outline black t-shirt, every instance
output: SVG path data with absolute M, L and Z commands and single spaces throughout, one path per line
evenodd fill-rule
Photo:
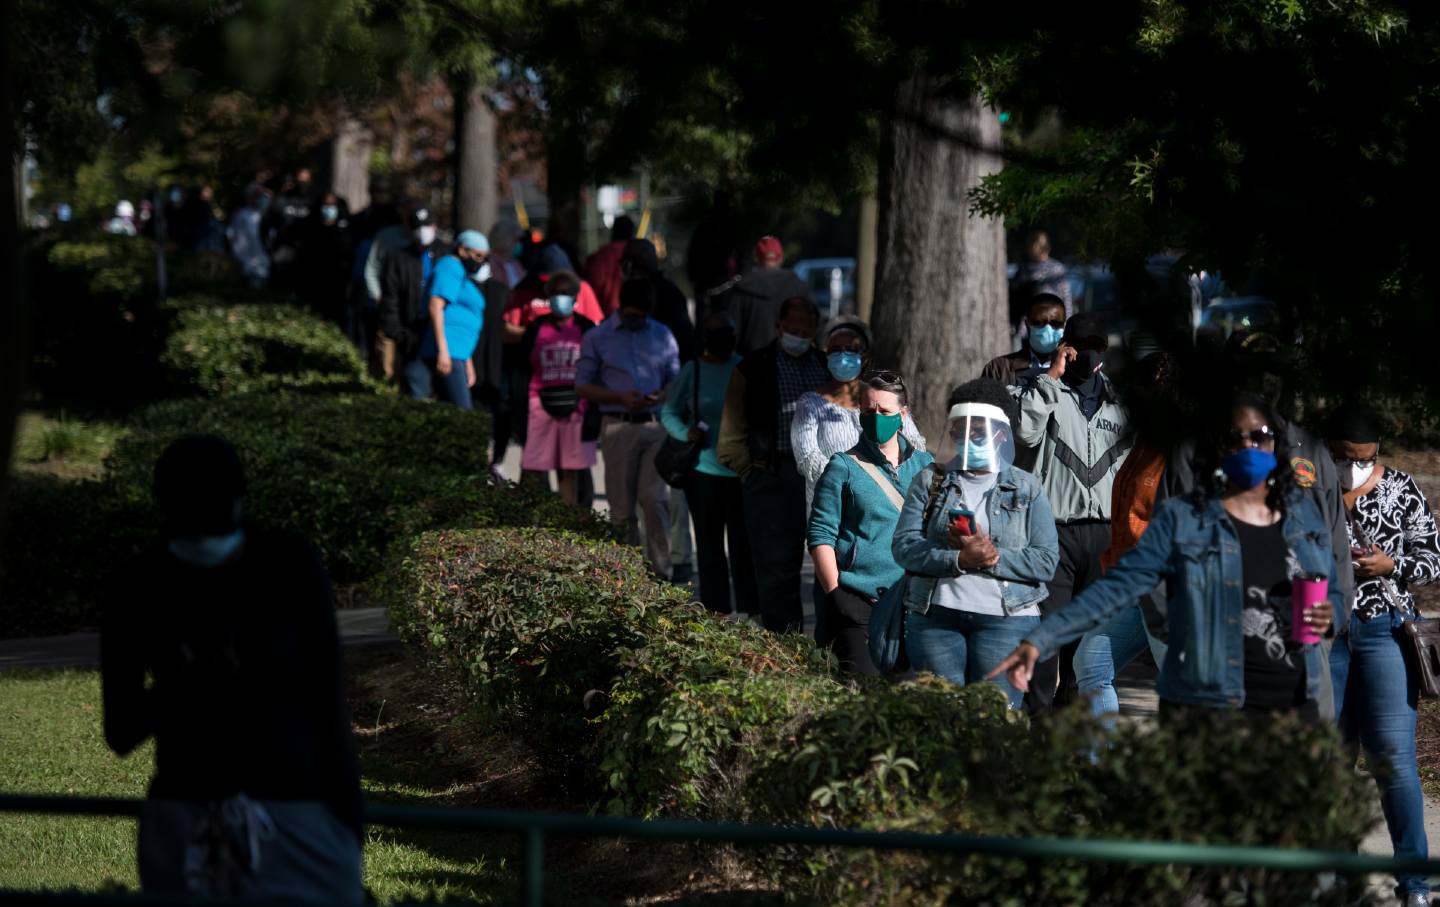
M 1266 527 L 1256 526 L 1233 520 L 1239 539 L 1243 570 L 1244 606 L 1243 612 L 1245 709 L 1270 711 L 1296 708 L 1306 702 L 1306 675 L 1303 650 L 1300 644 L 1291 642 L 1290 583 L 1289 554 L 1281 523 Z

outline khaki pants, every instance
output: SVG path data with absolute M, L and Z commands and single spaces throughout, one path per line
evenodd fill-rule
M 600 446 L 604 462 L 605 488 L 612 523 L 621 529 L 623 539 L 630 544 L 641 544 L 637 504 L 644 516 L 645 535 L 643 543 L 646 558 L 652 568 L 665 580 L 671 577 L 669 490 L 654 468 L 655 455 L 667 434 L 659 422 L 631 423 L 607 416 L 602 427 Z
M 396 342 L 377 329 L 375 333 L 370 366 L 372 376 L 383 379 L 388 382 L 394 380 L 396 376 Z

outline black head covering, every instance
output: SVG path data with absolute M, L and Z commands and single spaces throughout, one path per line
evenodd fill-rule
M 1341 442 L 1350 442 L 1360 444 L 1379 443 L 1382 433 L 1382 427 L 1372 408 L 1355 402 L 1349 402 L 1336 409 L 1327 420 L 1327 440 Z
M 237 529 L 235 503 L 246 492 L 242 465 L 235 450 L 227 441 L 217 436 L 186 436 L 170 444 L 157 461 L 154 472 L 154 498 L 163 516 L 167 533 L 178 536 L 225 535 Z

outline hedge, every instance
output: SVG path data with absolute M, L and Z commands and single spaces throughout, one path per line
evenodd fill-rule
M 462 682 L 483 713 L 525 731 L 545 764 L 562 766 L 600 808 L 626 812 L 849 827 L 1043 836 L 1108 837 L 1354 850 L 1373 820 L 1369 784 L 1354 772 L 1334 731 L 1285 720 L 1254 727 L 1229 714 L 1190 714 L 1155 727 L 1128 725 L 1109 731 L 1080 709 L 1033 726 L 987 684 L 959 689 L 932 676 L 897 685 L 838 676 L 833 661 L 798 637 L 776 637 L 750 625 L 719 620 L 648 577 L 636 551 L 540 531 L 485 530 L 426 534 L 400 560 L 387 596 L 394 623 L 409 644 L 420 647 Z M 762 862 L 791 896 L 846 903 L 1134 903 L 1138 902 L 1353 903 L 1365 893 L 1363 880 L 1327 881 L 1296 874 L 973 858 L 773 849 Z
M 547 492 L 513 486 L 497 488 L 488 484 L 489 431 L 487 417 L 441 404 L 427 405 L 380 394 L 339 395 L 294 390 L 167 402 L 138 411 L 107 461 L 103 482 L 66 483 L 42 479 L 20 479 L 8 505 L 11 524 L 25 530 L 5 533 L 0 559 L 0 636 L 60 633 L 95 625 L 104 580 L 156 531 L 150 493 L 153 466 L 163 448 L 176 438 L 189 433 L 217 433 L 229 439 L 241 453 L 248 475 L 247 514 L 258 523 L 303 534 L 321 547 L 335 581 L 348 585 L 376 580 L 391 546 L 435 527 L 560 525 L 593 538 L 609 538 L 613 530 L 596 515 L 568 506 Z
M 176 299 L 166 306 L 172 321 L 161 357 L 172 391 L 180 395 L 195 394 L 214 396 L 292 385 L 327 386 L 336 391 L 357 391 L 365 388 L 365 370 L 355 347 L 336 326 L 294 305 L 278 304 L 234 305 L 214 296 L 196 295 Z

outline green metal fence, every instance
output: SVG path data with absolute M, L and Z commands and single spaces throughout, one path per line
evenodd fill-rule
M 818 847 L 840 847 L 1032 859 L 1058 859 L 1150 865 L 1216 866 L 1349 875 L 1416 873 L 1440 876 L 1440 860 L 1376 857 L 1349 852 L 1139 841 L 992 837 L 673 820 L 656 820 L 541 812 L 438 808 L 379 804 L 366 804 L 366 824 L 395 827 L 477 831 L 518 835 L 523 849 L 522 905 L 538 907 L 544 903 L 544 847 L 547 834 L 675 841 L 708 841 L 747 845 L 779 844 Z M 142 799 L 6 795 L 0 797 L 0 813 L 138 817 Z M 113 894 L 84 895 L 0 890 L 0 902 L 7 905 L 72 903 L 133 905 L 141 902 L 135 895 Z M 159 904 L 200 903 L 190 899 L 145 897 L 143 902 Z M 225 905 L 244 907 L 255 902 L 227 901 Z

